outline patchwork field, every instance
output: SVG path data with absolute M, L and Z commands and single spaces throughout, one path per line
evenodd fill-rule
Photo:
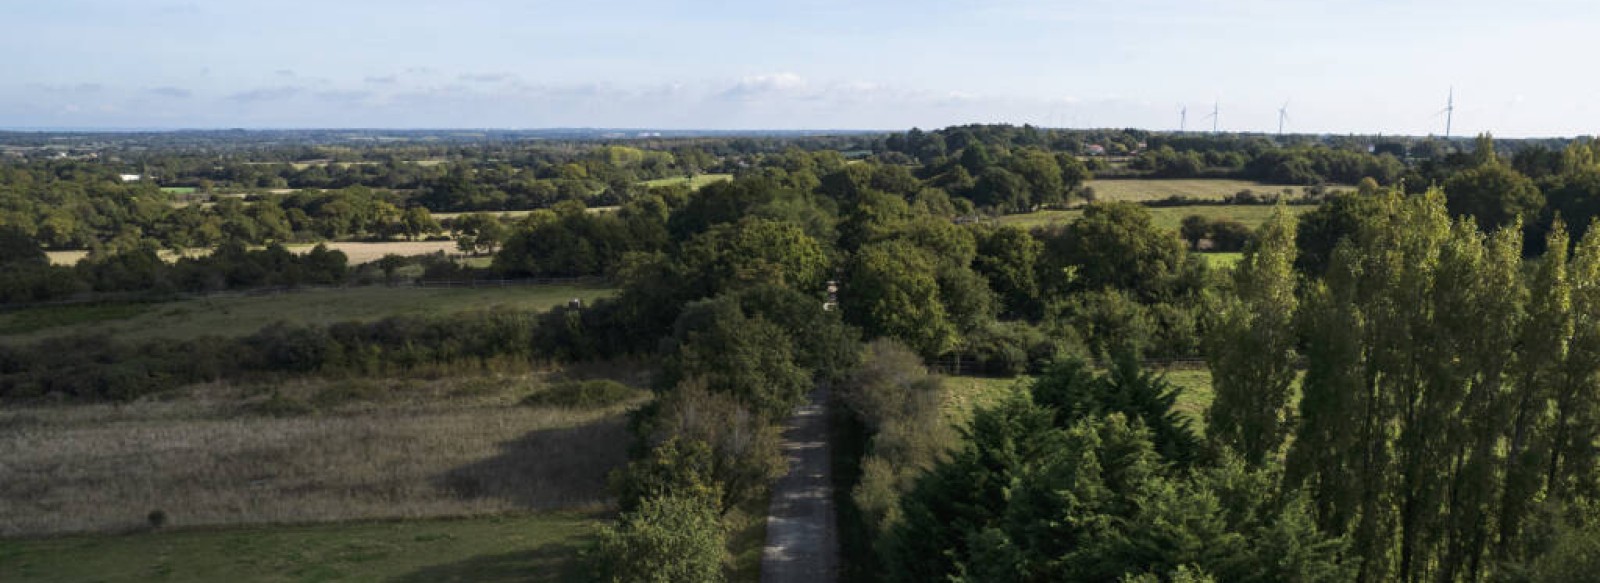
M 554 285 L 469 288 L 395 288 L 372 286 L 341 289 L 313 289 L 264 295 L 220 295 L 166 303 L 51 306 L 0 313 L 0 343 L 26 343 L 44 338 L 78 334 L 110 335 L 125 339 L 167 338 L 183 339 L 209 335 L 231 336 L 248 334 L 278 320 L 293 323 L 324 323 L 349 320 L 368 321 L 395 315 L 435 315 L 496 308 L 542 311 L 578 298 L 588 301 L 615 293 L 611 288 L 580 286 Z
M 1258 194 L 1281 193 L 1287 189 L 1297 195 L 1301 192 L 1299 187 L 1266 184 L 1252 181 L 1225 179 L 1104 179 L 1088 181 L 1085 186 L 1094 190 L 1096 201 L 1126 201 L 1137 202 L 1166 199 L 1174 196 L 1200 200 L 1221 200 L 1246 189 Z
M 1230 218 L 1241 222 L 1253 228 L 1265 222 L 1271 215 L 1275 206 L 1271 205 L 1193 205 L 1172 207 L 1152 207 L 1148 209 L 1156 226 L 1175 231 L 1180 227 L 1182 219 L 1191 215 L 1200 215 L 1211 219 Z M 1001 216 L 998 220 L 1000 224 L 1015 225 L 1029 229 L 1070 223 L 1082 215 L 1082 209 L 1066 210 L 1048 210 L 1031 213 Z M 1297 216 L 1315 209 L 1313 205 L 1293 205 L 1285 207 L 1289 213 Z

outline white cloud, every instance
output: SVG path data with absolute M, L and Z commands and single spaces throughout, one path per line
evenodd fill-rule
M 787 72 L 745 77 L 721 93 L 725 97 L 735 99 L 749 99 L 777 94 L 797 94 L 805 91 L 808 85 L 806 79 L 796 74 Z
M 228 96 L 228 100 L 245 103 L 279 101 L 291 98 L 301 93 L 302 88 L 293 86 L 278 86 L 261 88 L 234 93 Z

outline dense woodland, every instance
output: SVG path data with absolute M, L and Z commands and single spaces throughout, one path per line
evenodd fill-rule
M 846 574 L 859 581 L 1581 581 L 1595 571 L 1600 542 L 1600 233 L 1588 229 L 1600 202 L 1600 149 L 1595 142 L 1529 143 L 1273 139 L 975 126 L 881 136 L 693 140 L 539 148 L 452 146 L 457 157 L 427 167 L 404 161 L 422 153 L 350 148 L 347 164 L 291 165 L 329 151 L 210 154 L 179 148 L 108 160 L 29 160 L 0 164 L 0 248 L 8 302 L 40 301 L 92 290 L 209 289 L 347 281 L 349 268 L 335 251 L 295 256 L 272 244 L 357 237 L 419 237 L 450 228 L 492 259 L 494 276 L 601 276 L 621 288 L 615 298 L 538 314 L 487 312 L 466 317 L 270 327 L 243 338 L 133 343 L 67 337 L 31 346 L 0 345 L 0 402 L 128 401 L 200 381 L 328 374 L 372 375 L 485 367 L 502 360 L 576 362 L 631 356 L 657 364 L 656 400 L 633 415 L 633 460 L 612 479 L 622 513 L 591 551 L 597 568 L 617 580 L 709 581 L 722 577 L 723 514 L 757 499 L 783 470 L 777 425 L 818 382 L 835 387 Z M 1283 207 L 1260 229 L 1186 222 L 1182 233 L 1155 226 L 1145 205 L 1094 200 L 1084 181 L 1103 176 L 1251 178 L 1279 184 L 1356 184 L 1295 219 Z M 944 388 L 927 364 L 952 358 L 993 376 L 1034 375 L 1008 398 L 952 429 L 940 414 Z M 1207 361 L 1216 397 L 1199 426 L 1173 410 L 1178 390 L 1145 363 L 1177 357 Z M 112 178 L 136 164 L 171 184 L 248 189 L 246 198 L 180 206 L 153 184 Z M 1030 231 L 980 217 L 1082 204 L 1077 221 Z M 538 210 L 508 222 L 477 214 L 442 225 L 405 226 L 409 210 Z M 1214 269 L 1195 252 L 1202 240 L 1244 249 L 1237 268 Z M 96 248 L 78 267 L 49 267 L 43 248 Z M 735 175 L 699 189 L 641 181 L 711 172 Z M 218 246 L 210 257 L 163 263 L 157 250 Z M 1126 156 L 1118 164 L 1080 154 L 1092 142 Z M 822 310 L 828 281 L 839 281 L 838 310 Z M 265 153 L 280 157 L 268 164 L 233 161 Z

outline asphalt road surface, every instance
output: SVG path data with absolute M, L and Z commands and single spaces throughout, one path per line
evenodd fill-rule
M 782 447 L 788 462 L 789 472 L 774 485 L 767 524 L 767 540 L 763 552 L 761 578 L 762 583 L 831 583 L 837 580 L 839 556 L 833 502 L 827 409 L 828 389 L 820 386 L 809 395 L 808 402 L 800 407 L 786 425 Z

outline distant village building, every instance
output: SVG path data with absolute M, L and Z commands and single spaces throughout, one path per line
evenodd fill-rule
M 1089 155 L 1096 156 L 1103 156 L 1106 154 L 1106 150 L 1104 146 L 1097 144 L 1092 144 L 1087 147 Z
M 142 175 L 138 174 L 121 174 L 119 176 L 122 182 L 136 182 L 142 180 Z

